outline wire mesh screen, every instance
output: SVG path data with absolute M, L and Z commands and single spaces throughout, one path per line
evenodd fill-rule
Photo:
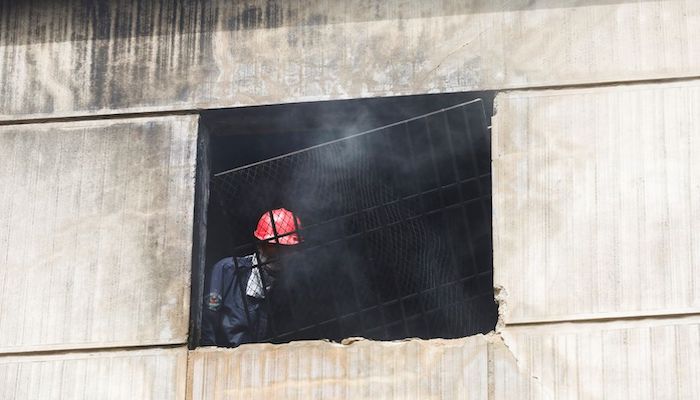
M 232 255 L 243 256 L 257 251 L 252 233 L 261 215 L 267 211 L 284 207 L 298 216 L 301 242 L 281 260 L 284 266 L 265 299 L 268 325 L 261 341 L 282 342 L 293 340 L 325 338 L 335 340 L 355 336 L 385 340 L 412 337 L 459 337 L 493 329 L 496 321 L 496 308 L 492 293 L 490 147 L 486 115 L 481 101 L 473 101 L 398 123 L 218 174 L 212 178 L 213 199 L 222 209 L 230 227 Z

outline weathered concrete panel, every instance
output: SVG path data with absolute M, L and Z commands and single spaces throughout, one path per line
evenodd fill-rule
M 245 345 L 237 349 L 201 349 L 190 352 L 188 400 L 236 399 L 592 399 L 608 398 L 653 399 L 697 399 L 700 395 L 700 316 L 690 317 L 566 324 L 555 323 L 538 326 L 509 326 L 499 334 L 481 335 L 462 339 L 394 342 L 361 341 L 346 345 L 317 342 L 299 342 L 283 345 Z
M 181 400 L 185 397 L 187 353 L 186 348 L 164 350 L 158 349 L 135 351 L 123 351 L 34 356 L 0 357 L 0 399 L 45 400 L 61 399 L 84 400 L 104 399 L 108 400 Z
M 56 2 L 21 2 L 6 0 L 0 2 L 0 120 L 47 116 L 59 116 L 133 111 L 210 108 L 317 100 L 634 80 L 640 79 L 699 76 L 700 70 L 700 3 L 694 0 L 668 0 L 628 1 L 622 0 L 450 1 L 432 2 L 407 0 L 335 1 L 307 0 L 300 2 L 211 0 L 147 2 L 124 0 L 86 3 L 80 0 Z
M 700 398 L 700 316 L 686 318 L 604 322 L 600 323 L 551 324 L 534 327 L 509 327 L 502 333 L 507 348 L 500 346 L 494 349 L 494 399 L 503 399 L 696 399 Z
M 196 115 L 161 118 L 57 123 L 0 127 L 0 183 L 3 189 L 0 193 L 0 352 L 173 343 L 185 343 L 187 334 L 197 126 Z
M 660 85 L 637 85 L 577 90 L 506 93 L 497 98 L 497 114 L 494 120 L 493 156 L 494 260 L 494 285 L 504 287 L 499 296 L 505 298 L 504 321 L 510 323 L 657 314 L 691 313 L 700 311 L 700 139 L 700 81 Z
M 241 399 L 251 400 L 258 399 L 407 399 L 487 399 L 487 337 L 480 335 L 464 339 L 392 342 L 359 341 L 346 345 L 323 342 L 298 342 L 282 345 L 259 344 L 242 346 L 236 349 L 200 349 L 190 352 L 190 364 L 188 371 L 192 393 L 188 394 L 190 400 Z

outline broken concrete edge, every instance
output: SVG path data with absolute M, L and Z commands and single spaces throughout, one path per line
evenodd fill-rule
M 441 338 L 431 339 L 411 338 L 389 341 L 381 341 L 358 337 L 352 337 L 344 339 L 340 342 L 336 342 L 328 340 L 303 340 L 280 344 L 266 343 L 251 343 L 232 348 L 209 346 L 199 347 L 188 352 L 189 354 L 202 353 L 220 353 L 261 352 L 309 348 L 346 349 L 357 347 L 363 347 L 382 346 L 386 347 L 401 346 L 412 344 L 441 347 L 445 346 L 458 347 L 469 344 L 484 344 L 488 348 L 499 350 L 504 350 L 512 356 L 512 361 L 518 361 L 508 342 L 508 336 L 496 331 L 491 331 L 484 334 L 477 334 L 459 338 L 447 339 Z
M 492 260 L 494 301 L 497 303 L 497 321 L 494 329 L 495 333 L 501 333 L 506 327 L 506 319 L 508 308 L 507 300 L 508 294 L 506 288 L 500 282 L 500 278 L 498 273 L 501 269 L 496 266 L 501 264 L 498 259 L 498 254 L 501 254 L 497 250 L 500 246 L 498 231 L 498 226 L 492 223 Z M 498 92 L 494 98 L 491 123 L 491 176 L 492 194 L 492 220 L 497 221 L 496 215 L 498 208 L 493 206 L 499 204 L 500 191 L 496 190 L 498 182 L 496 180 L 497 176 L 494 172 L 496 169 L 494 164 L 498 159 L 497 155 L 499 146 L 498 139 L 501 131 L 502 123 L 499 113 L 503 101 L 506 100 L 512 91 Z
M 423 346 L 448 347 L 459 347 L 470 344 L 485 345 L 489 354 L 497 352 L 501 358 L 503 354 L 509 355 L 507 359 L 501 359 L 506 362 L 513 362 L 520 368 L 516 354 L 513 350 L 509 332 L 505 331 L 491 331 L 484 334 L 478 334 L 452 339 L 437 338 L 433 339 L 409 338 L 390 341 L 381 341 L 358 337 L 352 337 L 344 339 L 340 342 L 335 342 L 328 340 L 301 340 L 282 344 L 264 343 L 251 343 L 232 348 L 209 346 L 199 347 L 188 352 L 189 355 L 200 354 L 228 353 L 232 354 L 246 352 L 263 353 L 273 351 L 316 348 L 321 350 L 326 349 L 347 349 L 359 347 L 369 347 L 376 346 L 391 347 L 415 344 Z
M 494 299 L 497 304 L 498 308 L 498 315 L 496 325 L 494 331 L 498 333 L 502 332 L 506 327 L 506 323 L 505 318 L 507 311 L 508 306 L 507 301 L 507 292 L 505 288 L 501 285 L 494 284 Z
M 504 285 L 507 281 L 504 270 L 500 268 L 502 264 L 499 258 L 501 245 L 499 227 L 496 223 L 492 225 L 493 286 L 494 300 L 497 305 L 497 320 L 495 328 L 485 336 L 487 340 L 487 347 L 489 390 L 489 400 L 497 397 L 495 380 L 498 373 L 507 374 L 507 371 L 496 371 L 496 359 L 500 362 L 511 366 L 510 373 L 515 373 L 516 379 L 525 381 L 529 387 L 539 393 L 539 397 L 552 397 L 544 396 L 542 383 L 539 377 L 533 375 L 527 366 L 523 362 L 524 357 L 519 357 L 516 342 L 508 328 L 507 323 L 509 319 L 508 291 Z M 500 153 L 499 135 L 507 128 L 507 123 L 498 112 L 504 110 L 503 115 L 509 115 L 508 102 L 512 97 L 514 93 L 526 92 L 560 92 L 568 90 L 579 90 L 579 88 L 556 88 L 533 91 L 525 90 L 506 90 L 497 92 L 493 100 L 493 107 L 491 121 L 491 172 L 492 198 L 492 220 L 497 222 L 497 215 L 500 211 L 498 205 L 502 203 L 503 190 L 498 190 L 499 186 L 496 164 L 504 155 Z
M 351 387 L 362 382 L 364 378 L 350 372 L 368 363 L 378 363 L 398 379 L 393 382 L 401 386 L 400 370 L 412 371 L 437 365 L 446 366 L 451 365 L 457 360 L 463 360 L 461 369 L 443 372 L 448 376 L 468 376 L 483 382 L 484 397 L 489 399 L 508 398 L 508 393 L 528 392 L 537 394 L 536 398 L 550 398 L 538 395 L 544 392 L 541 381 L 529 372 L 527 361 L 521 362 L 514 352 L 509 337 L 498 332 L 492 331 L 485 334 L 479 334 L 453 339 L 425 339 L 413 338 L 391 341 L 377 341 L 358 337 L 348 338 L 341 343 L 324 340 L 297 341 L 283 344 L 257 343 L 245 344 L 235 348 L 202 347 L 188 352 L 187 367 L 187 399 L 200 398 L 204 377 L 221 368 L 234 379 L 243 371 L 251 360 L 264 360 L 268 363 L 281 363 L 280 369 L 291 359 L 295 365 L 302 363 L 334 363 L 344 359 L 353 366 L 345 372 L 329 371 L 335 380 Z M 310 376 L 292 374 L 275 384 L 295 389 Z M 412 365 L 397 365 L 387 361 L 393 359 L 392 355 L 410 355 L 417 357 Z M 329 377 L 320 372 L 319 381 L 311 384 L 320 387 Z M 433 371 L 433 377 L 443 375 L 442 371 Z M 519 357 L 524 361 L 528 357 Z
M 281 344 L 265 343 L 252 343 L 244 344 L 235 348 L 208 346 L 199 347 L 192 351 L 199 352 L 225 352 L 248 351 L 259 351 L 276 350 L 284 347 L 293 348 L 327 346 L 330 348 L 348 348 L 354 346 L 370 346 L 374 345 L 391 346 L 398 346 L 411 343 L 445 345 L 457 345 L 461 342 L 471 341 L 480 338 L 484 338 L 488 342 L 490 336 L 498 335 L 495 331 L 484 334 L 479 334 L 451 339 L 438 338 L 434 339 L 409 338 L 387 341 L 375 340 L 362 337 L 351 337 L 343 339 L 340 343 L 326 339 L 316 340 L 299 340 Z
M 497 254 L 501 254 L 496 250 L 500 247 L 498 227 L 493 225 L 492 237 L 493 281 L 494 301 L 497 303 L 498 313 L 496 325 L 494 329 L 495 333 L 501 333 L 506 327 L 506 320 L 508 309 L 507 299 L 508 293 L 505 287 L 500 282 L 500 275 L 497 273 L 502 270 L 496 266 L 500 264 Z M 498 112 L 501 106 L 501 102 L 508 97 L 511 92 L 506 91 L 497 93 L 493 102 L 493 109 L 491 127 L 491 181 L 492 189 L 492 205 L 500 203 L 500 191 L 496 190 L 498 182 L 496 180 L 495 167 L 494 163 L 497 161 L 498 157 L 494 157 L 498 152 L 499 145 L 498 140 L 501 129 L 502 122 L 499 116 Z M 497 207 L 492 207 L 492 220 L 496 220 Z

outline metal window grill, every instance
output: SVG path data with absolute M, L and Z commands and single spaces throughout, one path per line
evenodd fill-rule
M 233 254 L 239 256 L 256 252 L 252 234 L 259 216 L 267 210 L 283 207 L 293 211 L 303 221 L 299 232 L 304 241 L 284 260 L 285 268 L 266 300 L 269 311 L 267 335 L 270 342 L 324 338 L 334 340 L 355 336 L 386 340 L 414 337 L 460 337 L 493 329 L 497 317 L 492 288 L 490 154 L 490 138 L 483 101 L 476 100 L 362 133 L 217 174 L 211 179 L 213 198 L 223 210 L 230 227 Z

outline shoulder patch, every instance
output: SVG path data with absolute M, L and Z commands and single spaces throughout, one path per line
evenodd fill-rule
M 211 292 L 207 297 L 206 300 L 206 305 L 209 310 L 216 311 L 220 308 L 222 300 L 222 298 L 220 294 L 215 292 Z

